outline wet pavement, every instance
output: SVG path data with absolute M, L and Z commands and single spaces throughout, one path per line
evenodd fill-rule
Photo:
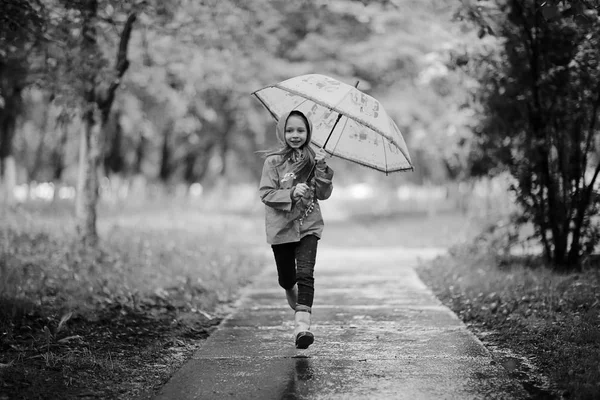
M 155 399 L 245 399 L 522 399 L 528 397 L 518 382 L 509 379 L 502 367 L 494 363 L 488 351 L 453 313 L 441 304 L 418 278 L 414 270 L 419 260 L 433 257 L 440 252 L 434 249 L 366 248 L 343 249 L 320 246 L 315 275 L 315 299 L 312 330 L 316 341 L 306 350 L 295 349 L 293 339 L 293 312 L 287 304 L 283 290 L 278 287 L 274 265 L 269 265 L 250 287 L 245 290 L 234 313 L 227 318 L 198 351 L 170 380 L 160 391 Z

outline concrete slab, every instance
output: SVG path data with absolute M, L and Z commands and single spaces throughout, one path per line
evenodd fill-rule
M 334 306 L 313 306 L 312 316 L 313 326 L 326 325 L 330 324 L 351 327 L 375 325 L 379 322 L 386 323 L 392 323 L 397 327 L 413 327 L 416 321 L 423 327 L 463 326 L 461 322 L 452 314 L 448 314 L 442 306 L 437 305 L 423 306 L 417 305 L 400 307 L 395 305 L 383 306 L 354 305 Z M 278 326 L 284 324 L 292 325 L 293 313 L 286 304 L 272 307 L 241 307 L 238 312 L 222 323 L 223 328 L 229 326 L 235 327 L 254 326 L 258 325 L 263 326 Z
M 398 249 L 341 249 L 321 247 L 318 254 L 312 328 L 316 342 L 306 350 L 296 350 L 293 343 L 293 312 L 287 305 L 283 291 L 277 287 L 275 268 L 270 264 L 245 292 L 233 313 L 205 343 L 202 349 L 176 373 L 157 395 L 156 399 L 443 399 L 523 399 L 528 397 L 519 383 L 509 379 L 502 367 L 494 364 L 488 351 L 453 313 L 439 302 L 419 279 L 413 269 L 418 261 L 440 253 L 429 249 L 422 251 Z
M 420 358 L 395 360 L 359 361 L 352 359 L 316 359 L 294 356 L 283 358 L 271 358 L 249 359 L 245 358 L 207 359 L 195 359 L 189 362 L 171 381 L 160 398 L 181 399 L 409 399 L 513 399 L 519 397 L 518 388 L 512 394 L 505 381 L 497 378 L 497 370 L 483 359 L 469 359 Z

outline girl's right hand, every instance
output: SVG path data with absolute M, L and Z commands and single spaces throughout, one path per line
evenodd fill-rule
M 326 158 L 330 157 L 329 156 L 329 154 L 323 149 L 321 148 L 317 150 L 315 156 L 315 161 L 317 164 L 318 165 L 325 165 Z
M 304 196 L 308 191 L 309 190 L 309 186 L 305 183 L 298 183 L 295 188 L 293 193 L 293 197 L 295 198 L 299 198 Z

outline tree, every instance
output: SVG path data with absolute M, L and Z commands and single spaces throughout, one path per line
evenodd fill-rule
M 72 11 L 76 12 L 81 34 L 79 38 L 79 51 L 75 54 L 79 72 L 77 83 L 83 104 L 81 108 L 83 125 L 80 137 L 80 168 L 78 182 L 78 196 L 76 210 L 80 240 L 84 245 L 95 246 L 98 240 L 96 223 L 97 217 L 96 212 L 99 195 L 99 168 L 102 157 L 102 141 L 106 133 L 111 108 L 115 97 L 115 93 L 129 65 L 127 53 L 134 22 L 137 17 L 135 10 L 128 10 L 119 39 L 114 66 L 110 67 L 107 59 L 102 56 L 103 50 L 99 42 L 100 16 L 99 4 L 105 6 L 108 14 L 114 13 L 113 5 L 101 3 L 97 0 L 89 0 L 84 2 L 68 1 L 66 5 Z
M 23 68 L 21 62 L 13 59 L 14 60 L 0 60 L 0 88 L 2 95 L 2 107 L 0 110 L 0 176 L 3 182 L 5 199 L 8 204 L 12 203 L 13 199 L 12 195 L 16 181 L 15 162 L 13 152 L 13 140 L 15 135 L 17 120 L 22 111 L 22 92 L 24 88 L 24 77 L 26 73 Z
M 22 92 L 29 83 L 28 79 L 32 62 L 31 56 L 39 49 L 39 44 L 45 24 L 41 8 L 35 8 L 29 1 L 7 0 L 0 3 L 0 183 L 3 183 L 4 195 L 8 203 L 13 203 L 13 192 L 16 180 L 16 169 L 13 151 L 13 140 L 15 136 L 17 121 L 23 110 Z
M 478 93 L 482 108 L 481 118 L 476 133 L 481 151 L 496 164 L 505 167 L 515 179 L 514 191 L 523 210 L 520 220 L 533 222 L 537 236 L 543 245 L 547 259 L 557 268 L 564 270 L 579 267 L 583 257 L 591 253 L 600 240 L 600 230 L 593 218 L 600 210 L 600 197 L 597 192 L 597 179 L 600 172 L 598 115 L 600 104 L 600 20 L 598 16 L 599 1 L 569 1 L 511 0 L 507 1 L 464 1 L 463 13 L 478 24 L 480 38 L 490 34 L 504 40 L 500 51 L 490 50 L 482 63 L 476 63 L 480 85 Z
M 359 79 L 361 88 L 381 99 L 406 132 L 429 132 L 421 147 L 430 150 L 432 139 L 443 150 L 449 149 L 444 140 L 448 125 L 458 123 L 448 117 L 458 114 L 449 105 L 455 101 L 447 89 L 453 82 L 440 77 L 423 84 L 415 83 L 431 52 L 441 53 L 451 39 L 450 21 L 438 22 L 438 16 L 452 0 L 424 0 L 408 12 L 399 6 L 397 1 L 366 1 L 334 0 L 325 2 L 274 0 L 211 0 L 207 1 L 171 0 L 135 0 L 124 2 L 112 0 L 47 0 L 40 2 L 31 0 L 31 4 L 45 4 L 38 12 L 45 22 L 40 50 L 33 53 L 40 68 L 27 71 L 28 82 L 32 82 L 48 97 L 55 95 L 51 110 L 63 110 L 70 115 L 55 126 L 42 141 L 36 130 L 15 133 L 20 139 L 18 166 L 34 170 L 32 160 L 41 160 L 40 178 L 46 178 L 50 169 L 69 180 L 75 165 L 69 156 L 77 142 L 71 133 L 81 132 L 86 156 L 82 160 L 96 165 L 81 171 L 90 172 L 99 166 L 111 176 L 132 174 L 170 182 L 201 182 L 209 188 L 215 180 L 242 181 L 256 178 L 262 162 L 255 152 L 274 145 L 273 120 L 249 94 L 260 87 L 297 75 L 313 72 L 325 73 L 352 83 Z M 113 58 L 129 16 L 133 12 L 138 16 L 126 53 L 130 64 L 114 93 L 114 103 L 104 115 L 100 103 L 119 74 Z M 87 220 L 93 237 L 93 211 L 98 200 L 97 183 L 91 183 L 86 193 L 84 178 L 97 179 L 82 173 L 77 207 L 81 228 Z M 443 153 L 435 149 L 422 157 L 424 163 Z M 28 112 L 22 119 L 33 119 L 36 112 Z M 98 159 L 93 162 L 86 157 L 92 153 Z M 385 184 L 394 184 L 395 178 L 390 177 Z M 424 164 L 418 171 L 429 171 Z M 422 143 L 412 141 L 411 148 Z

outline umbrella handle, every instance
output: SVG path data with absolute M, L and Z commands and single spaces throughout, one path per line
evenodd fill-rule
M 312 167 L 308 175 L 306 181 L 305 179 L 305 183 L 308 183 L 312 177 L 312 175 L 313 175 L 316 163 L 312 166 Z

